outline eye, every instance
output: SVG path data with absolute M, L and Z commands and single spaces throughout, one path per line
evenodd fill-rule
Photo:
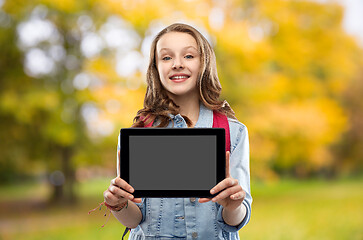
M 194 58 L 194 56 L 189 54 L 185 56 L 186 59 L 190 59 Z
M 165 61 L 172 59 L 170 58 L 172 57 L 167 56 L 166 56 L 161 59 Z

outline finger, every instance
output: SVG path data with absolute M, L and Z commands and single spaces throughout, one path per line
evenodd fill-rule
M 217 202 L 223 199 L 227 198 L 240 192 L 243 191 L 241 187 L 242 186 L 237 185 L 226 189 L 218 194 L 217 196 L 212 199 L 213 202 Z
M 106 190 L 103 195 L 104 195 L 104 198 L 106 202 L 112 205 L 113 205 L 118 202 L 119 198 L 114 195 L 113 193 L 108 190 Z
M 226 178 L 229 178 L 230 176 L 230 152 L 228 151 L 226 151 Z
M 235 185 L 238 185 L 238 180 L 236 179 L 230 178 L 226 178 L 223 180 L 210 190 L 211 195 L 212 194 L 215 194 L 221 191 L 222 191 L 222 190 Z
M 131 193 L 135 192 L 134 191 L 133 187 L 126 182 L 126 181 L 119 177 L 115 178 L 111 180 L 111 185 L 113 185 L 121 188 Z
M 121 155 L 120 150 L 117 150 L 118 158 L 118 162 L 119 166 L 118 167 L 121 165 Z M 119 174 L 120 174 L 120 173 L 119 172 Z
M 238 200 L 242 199 L 243 200 L 246 196 L 246 192 L 243 190 L 230 196 L 231 199 L 234 200 Z
M 209 198 L 199 198 L 198 201 L 200 203 L 205 203 L 211 201 L 211 199 Z
M 142 199 L 140 198 L 135 198 L 131 201 L 137 203 L 141 203 L 142 201 Z
M 131 200 L 135 199 L 134 198 L 134 196 L 128 192 L 116 186 L 110 186 L 108 190 L 112 193 L 117 197 L 119 198 L 123 198 Z

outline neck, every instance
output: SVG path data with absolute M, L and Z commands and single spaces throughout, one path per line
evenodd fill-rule
M 173 101 L 180 107 L 180 114 L 185 116 L 189 118 L 192 122 L 192 128 L 195 125 L 199 117 L 199 97 L 194 97 L 188 96 L 182 97 L 184 96 L 177 96 L 173 95 L 175 96 L 170 96 Z

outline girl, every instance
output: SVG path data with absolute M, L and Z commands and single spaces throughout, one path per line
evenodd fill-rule
M 134 190 L 129 184 L 119 177 L 112 179 L 109 187 L 104 193 L 105 204 L 112 210 L 114 216 L 125 226 L 132 229 L 130 234 L 129 239 L 220 239 L 239 239 L 238 230 L 247 224 L 250 218 L 252 198 L 250 194 L 249 157 L 249 146 L 247 128 L 235 118 L 234 113 L 227 103 L 219 100 L 221 88 L 217 73 L 214 51 L 203 35 L 191 26 L 183 24 L 173 24 L 162 30 L 153 41 L 151 48 L 149 66 L 147 72 L 147 89 L 144 102 L 144 108 L 139 110 L 134 120 L 133 127 L 150 127 L 185 128 L 189 127 L 204 128 L 212 127 L 214 113 L 223 114 L 228 117 L 228 123 L 230 131 L 230 148 L 226 153 L 226 178 L 210 190 L 211 194 L 219 193 L 212 199 L 204 198 L 197 199 L 169 198 L 149 198 L 143 199 L 135 198 L 132 194 Z M 118 162 L 120 145 L 118 143 Z

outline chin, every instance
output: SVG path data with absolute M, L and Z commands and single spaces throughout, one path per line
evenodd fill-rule
M 194 91 L 180 90 L 174 90 L 170 91 L 171 94 L 176 97 L 188 96 L 192 97 L 193 96 L 195 92 Z
M 179 91 L 170 91 L 169 93 L 173 96 L 179 97 L 185 95 L 187 95 L 187 92 Z

